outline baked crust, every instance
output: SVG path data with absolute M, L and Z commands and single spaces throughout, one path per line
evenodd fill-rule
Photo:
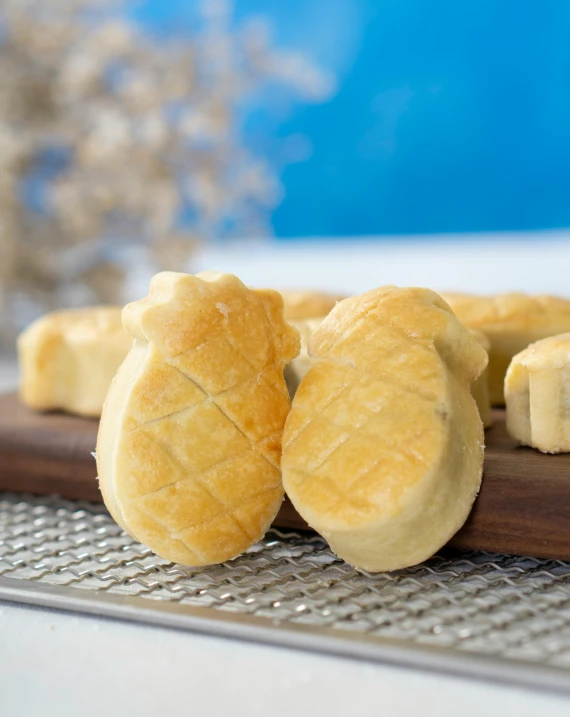
M 285 378 L 292 400 L 301 381 L 311 366 L 311 359 L 308 352 L 308 347 L 311 336 L 318 328 L 322 322 L 323 318 L 314 318 L 289 322 L 300 332 L 301 346 L 299 354 L 285 369 Z M 471 391 L 476 402 L 485 428 L 491 427 L 493 422 L 489 392 L 488 367 L 479 376 L 472 384 Z M 490 348 L 490 342 L 484 333 L 475 329 L 469 329 L 472 335 L 488 354 Z
M 507 430 L 511 436 L 521 444 L 530 446 L 547 453 L 570 452 L 570 332 L 540 340 L 532 344 L 514 357 L 508 369 L 505 380 Z
M 346 295 L 336 294 L 314 291 L 289 291 L 285 290 L 280 292 L 283 298 L 284 304 L 284 315 L 287 320 L 301 320 L 306 319 L 321 318 L 327 315 L 334 307 L 338 302 L 346 298 Z
M 496 405 L 504 405 L 504 380 L 511 359 L 530 344 L 541 339 L 570 331 L 570 300 L 548 295 L 528 295 L 521 293 L 510 293 L 492 296 L 479 296 L 456 293 L 442 295 L 449 304 L 458 318 L 469 327 L 483 331 L 491 342 L 489 354 L 489 385 L 491 404 Z
M 54 312 L 41 317 L 30 325 L 19 337 L 18 346 L 20 373 L 20 399 L 34 410 L 62 410 L 83 416 L 100 417 L 104 399 L 112 379 L 128 352 L 132 342 L 130 334 L 122 327 L 121 307 L 100 306 Z
M 282 466 L 284 488 L 299 513 L 327 540 L 338 555 L 352 565 L 371 571 L 392 570 L 419 563 L 433 554 L 460 528 L 468 515 L 480 485 L 483 459 L 483 426 L 469 387 L 487 365 L 487 354 L 437 294 L 428 290 L 385 287 L 340 302 L 311 337 L 308 349 L 313 362 L 298 389 L 284 430 Z
M 283 375 L 283 367 L 299 350 L 299 334 L 283 320 L 283 302 L 278 292 L 248 289 L 235 276 L 208 272 L 194 276 L 166 271 L 153 277 L 149 296 L 124 308 L 124 324 L 134 338 L 133 347 L 113 382 L 104 407 L 98 436 L 97 459 L 101 489 L 107 507 L 121 527 L 161 556 L 175 562 L 197 566 L 222 562 L 240 554 L 263 536 L 277 512 L 283 499 L 280 464 L 282 430 L 290 405 Z

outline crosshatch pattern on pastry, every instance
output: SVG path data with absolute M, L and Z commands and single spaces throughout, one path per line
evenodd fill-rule
M 213 275 L 206 280 L 182 275 L 171 275 L 172 293 L 163 287 L 134 307 L 135 333 L 145 322 L 145 311 L 157 312 L 149 329 L 151 336 L 139 385 L 131 392 L 124 414 L 125 433 L 121 438 L 121 452 L 131 469 L 122 476 L 118 499 L 124 504 L 130 529 L 149 544 L 166 542 L 170 555 L 179 561 L 200 564 L 225 559 L 246 549 L 265 532 L 284 497 L 279 468 L 281 435 L 290 402 L 283 377 L 283 364 L 298 351 L 298 334 L 283 321 L 281 299 L 277 293 L 251 290 L 229 275 Z M 192 311 L 201 311 L 203 340 L 195 341 L 193 336 L 170 337 L 163 343 L 160 337 L 161 325 L 191 327 Z M 185 305 L 189 314 L 183 319 Z

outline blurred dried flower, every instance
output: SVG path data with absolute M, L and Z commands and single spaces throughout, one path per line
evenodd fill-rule
M 318 100 L 330 92 L 330 82 L 301 55 L 274 51 L 266 26 L 257 20 L 233 30 L 229 5 L 221 0 L 205 1 L 201 29 L 187 41 L 157 42 L 128 18 L 122 0 L 0 0 L 0 287 L 1 333 L 5 338 L 39 312 L 64 304 L 121 300 L 122 273 L 119 246 L 143 245 L 155 267 L 182 266 L 195 243 L 229 233 L 252 236 L 267 232 L 265 213 L 280 199 L 280 183 L 271 168 L 244 147 L 240 131 L 244 100 L 271 81 L 281 83 L 309 100 Z

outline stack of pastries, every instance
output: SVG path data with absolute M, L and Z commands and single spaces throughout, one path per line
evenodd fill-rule
M 242 553 L 263 536 L 277 514 L 286 493 L 300 515 L 328 541 L 335 553 L 352 565 L 372 572 L 392 570 L 418 564 L 441 548 L 465 522 L 481 485 L 485 428 L 491 424 L 490 404 L 504 401 L 502 382 L 510 359 L 532 340 L 570 326 L 570 302 L 544 297 L 510 296 L 489 298 L 449 295 L 446 300 L 431 290 L 385 286 L 351 298 L 308 292 L 282 292 L 247 288 L 236 276 L 209 272 L 196 275 L 166 272 L 154 276 L 148 297 L 125 306 L 66 312 L 43 317 L 19 339 L 23 400 L 35 409 L 61 409 L 87 416 L 101 416 L 96 454 L 102 498 L 122 529 L 170 561 L 197 566 L 223 562 Z M 518 441 L 549 451 L 570 447 L 570 431 L 550 423 L 550 437 L 533 442 L 529 426 L 540 413 L 537 386 L 560 379 L 565 369 L 561 358 L 570 336 L 533 353 L 532 361 L 516 358 L 507 376 L 506 393 L 511 429 Z M 545 379 L 528 376 L 538 361 Z

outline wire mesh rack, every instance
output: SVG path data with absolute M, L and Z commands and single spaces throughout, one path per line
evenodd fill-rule
M 570 563 L 477 552 L 445 552 L 416 567 L 387 574 L 370 574 L 354 569 L 335 557 L 322 539 L 315 535 L 271 529 L 264 539 L 239 558 L 215 567 L 192 569 L 166 562 L 128 536 L 115 524 L 103 506 L 58 498 L 0 494 L 0 598 L 197 630 L 360 657 L 386 660 L 570 691 Z

